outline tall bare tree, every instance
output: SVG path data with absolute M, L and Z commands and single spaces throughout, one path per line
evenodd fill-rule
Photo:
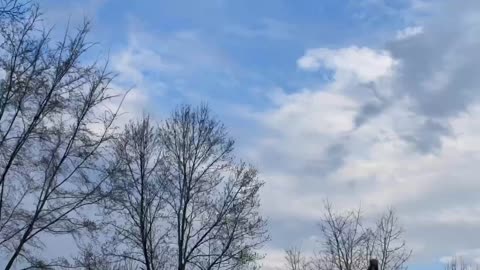
M 304 256 L 299 248 L 294 247 L 289 249 L 285 250 L 285 266 L 287 270 L 305 270 L 309 269 L 310 263 L 308 259 Z
M 339 213 L 335 211 L 330 203 L 326 201 L 325 206 L 325 213 L 321 221 L 320 226 L 323 238 L 322 250 L 320 251 L 318 260 L 321 260 L 324 265 L 332 266 L 339 270 L 357 270 L 365 268 L 365 245 L 367 237 L 362 227 L 361 213 L 360 210 L 350 210 L 344 213 Z
M 40 235 L 45 234 L 70 234 L 92 229 L 94 224 L 78 210 L 96 203 L 101 186 L 109 174 L 104 169 L 103 148 L 113 133 L 112 124 L 118 113 L 106 110 L 103 104 L 112 97 L 109 93 L 108 86 L 112 77 L 104 65 L 85 63 L 82 57 L 92 45 L 85 41 L 90 25 L 84 22 L 72 35 L 68 30 L 61 41 L 52 42 L 48 32 L 39 26 L 40 14 L 37 6 L 29 4 L 21 5 L 14 1 L 2 1 L 0 20 L 0 69 L 3 77 L 0 81 L 0 249 L 8 258 L 5 269 L 11 269 L 21 257 L 28 262 L 40 262 L 31 250 L 42 245 Z
M 142 269 L 151 270 L 165 269 L 168 265 L 165 259 L 168 249 L 166 238 L 168 232 L 167 223 L 164 219 L 164 210 L 163 191 L 161 187 L 163 158 L 163 146 L 160 142 L 158 131 L 152 124 L 150 119 L 148 115 L 139 121 L 133 121 L 127 125 L 122 133 L 115 141 L 115 158 L 113 162 L 115 170 L 109 182 L 111 188 L 111 192 L 106 203 L 105 213 L 110 219 L 110 224 L 113 228 L 114 235 L 108 243 L 112 248 L 109 254 L 136 262 L 140 262 Z
M 267 238 L 265 221 L 258 212 L 259 204 L 259 191 L 263 183 L 259 180 L 255 169 L 243 163 L 234 164 L 232 154 L 234 142 L 228 137 L 225 127 L 211 115 L 206 105 L 196 108 L 181 105 L 161 127 L 161 139 L 165 149 L 166 179 L 164 189 L 166 193 L 166 201 L 169 206 L 171 222 L 175 231 L 175 246 L 177 270 L 194 269 L 237 269 L 259 258 L 255 251 Z
M 409 250 L 406 246 L 405 240 L 403 238 L 403 229 L 400 225 L 398 218 L 393 209 L 390 209 L 382 215 L 378 221 L 376 229 L 372 236 L 374 239 L 374 250 L 373 254 L 378 260 L 380 269 L 385 270 L 399 270 L 406 269 L 406 263 L 412 254 L 412 250 Z

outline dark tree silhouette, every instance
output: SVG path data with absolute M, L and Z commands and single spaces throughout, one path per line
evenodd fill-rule
M 371 236 L 374 244 L 373 249 L 373 256 L 378 259 L 380 269 L 385 270 L 401 270 L 406 268 L 405 264 L 412 254 L 412 250 L 410 250 L 406 247 L 406 243 L 402 236 L 404 232 L 393 209 L 390 209 L 381 216 L 377 223 L 376 229 Z
M 150 118 L 147 116 L 139 121 L 133 121 L 126 125 L 123 132 L 115 140 L 114 151 L 115 158 L 113 162 L 114 172 L 108 183 L 111 190 L 105 205 L 104 213 L 109 219 L 108 224 L 113 227 L 113 234 L 111 240 L 107 244 L 110 248 L 107 254 L 141 263 L 143 269 L 150 270 L 166 269 L 168 265 L 166 258 L 168 252 L 166 223 L 164 210 L 163 191 L 162 186 L 163 146 L 160 141 L 158 131 L 152 124 Z
M 369 261 L 369 265 L 368 270 L 379 270 L 379 264 L 377 259 L 370 259 Z
M 236 269 L 258 259 L 259 255 L 255 251 L 267 238 L 265 220 L 259 215 L 259 191 L 263 183 L 259 180 L 255 169 L 243 163 L 235 164 L 231 155 L 234 143 L 228 136 L 225 128 L 220 122 L 213 118 L 205 105 L 197 108 L 181 105 L 161 127 L 161 140 L 165 148 L 166 179 L 164 189 L 171 222 L 174 226 L 174 232 L 178 270 L 193 269 Z
M 67 30 L 61 41 L 52 42 L 49 33 L 39 26 L 40 14 L 38 7 L 27 2 L 20 5 L 17 1 L 2 1 L 0 9 L 0 68 L 4 73 L 0 83 L 0 249 L 8 257 L 5 269 L 11 269 L 20 258 L 27 262 L 45 265 L 31 250 L 42 246 L 41 234 L 71 234 L 93 228 L 87 216 L 82 215 L 81 208 L 97 203 L 100 187 L 108 175 L 103 166 L 103 146 L 111 139 L 113 122 L 118 112 L 106 110 L 104 104 L 112 97 L 109 93 L 108 86 L 112 78 L 104 65 L 83 63 L 82 57 L 92 45 L 85 41 L 89 30 L 89 23 L 85 23 L 72 33 Z

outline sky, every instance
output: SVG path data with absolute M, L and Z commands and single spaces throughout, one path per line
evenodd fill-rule
M 262 213 L 268 218 L 271 238 L 262 251 L 266 254 L 264 269 L 273 270 L 282 265 L 283 249 L 299 245 L 307 255 L 318 246 L 319 226 L 323 201 L 328 198 L 339 210 L 361 206 L 366 218 L 374 218 L 390 206 L 396 210 L 405 229 L 407 244 L 414 250 L 409 269 L 440 269 L 442 260 L 457 254 L 480 263 L 480 207 L 478 169 L 480 158 L 480 75 L 480 1 L 476 0 L 219 0 L 190 1 L 184 0 L 135 1 L 121 0 L 45 0 L 40 2 L 44 10 L 46 24 L 63 25 L 80 23 L 86 15 L 93 23 L 90 39 L 98 43 L 95 51 L 109 56 L 111 69 L 119 75 L 113 85 L 114 89 L 131 89 L 123 110 L 133 117 L 149 112 L 160 120 L 180 103 L 208 103 L 217 117 L 223 121 L 236 141 L 236 152 L 239 157 L 257 166 L 266 184 L 262 193 Z

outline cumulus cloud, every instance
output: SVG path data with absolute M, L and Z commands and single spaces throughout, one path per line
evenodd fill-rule
M 388 52 L 384 51 L 376 51 L 369 48 L 352 46 L 352 47 L 337 49 L 338 50 L 325 48 L 309 49 L 304 56 L 299 59 L 297 63 L 300 68 L 309 71 L 315 71 L 321 68 L 333 69 L 338 76 L 347 75 L 352 75 L 362 82 L 366 82 L 373 81 L 388 74 L 393 68 L 395 64 L 394 59 L 389 56 Z
M 296 63 L 301 70 L 312 72 L 331 70 L 335 74 L 330 82 L 319 87 L 312 87 L 291 93 L 277 93 L 272 108 L 257 113 L 257 118 L 268 134 L 258 141 L 250 157 L 261 165 L 267 184 L 264 196 L 265 211 L 278 220 L 287 220 L 291 223 L 308 222 L 314 223 L 318 220 L 323 199 L 328 197 L 340 207 L 352 207 L 361 204 L 367 216 L 374 216 L 390 205 L 398 210 L 406 229 L 409 242 L 416 248 L 414 261 L 420 261 L 452 254 L 460 250 L 474 250 L 479 247 L 480 237 L 475 231 L 480 225 L 478 215 L 480 204 L 477 194 L 480 189 L 477 165 L 480 161 L 480 99 L 480 78 L 476 74 L 480 69 L 480 54 L 476 53 L 480 40 L 476 34 L 480 29 L 480 1 L 465 1 L 460 5 L 455 1 L 446 1 L 435 8 L 422 26 L 405 29 L 382 49 L 352 46 L 343 48 L 315 48 L 307 50 Z M 311 231 L 300 237 L 310 238 Z

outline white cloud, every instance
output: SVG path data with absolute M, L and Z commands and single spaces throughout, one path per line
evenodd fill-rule
M 130 33 L 128 47 L 114 56 L 113 68 L 122 76 L 121 79 L 131 81 L 137 84 L 143 84 L 145 79 L 144 73 L 149 72 L 160 72 L 180 70 L 180 67 L 176 64 L 167 62 L 159 53 L 145 45 L 134 34 Z
M 413 26 L 400 30 L 396 33 L 396 39 L 398 40 L 407 39 L 420 34 L 423 33 L 423 27 L 419 26 Z
M 352 119 L 355 113 L 358 109 L 358 104 L 353 100 L 346 96 L 326 91 L 313 91 L 308 89 L 284 97 L 281 104 L 280 109 L 267 113 L 264 120 L 266 125 L 284 132 L 284 127 L 288 125 L 291 127 L 287 132 L 295 133 L 301 131 L 301 127 L 310 126 L 311 134 L 314 135 L 329 134 L 336 135 L 339 133 L 350 131 L 354 126 Z M 294 135 L 306 135 L 304 134 L 291 134 Z
M 376 80 L 391 73 L 395 65 L 395 61 L 389 54 L 387 51 L 377 51 L 369 48 L 352 46 L 352 47 L 337 49 L 329 49 L 325 48 L 309 49 L 297 62 L 298 66 L 302 69 L 310 71 L 314 71 L 323 68 L 331 69 L 335 71 L 338 76 L 355 76 L 360 82 L 368 82 Z

